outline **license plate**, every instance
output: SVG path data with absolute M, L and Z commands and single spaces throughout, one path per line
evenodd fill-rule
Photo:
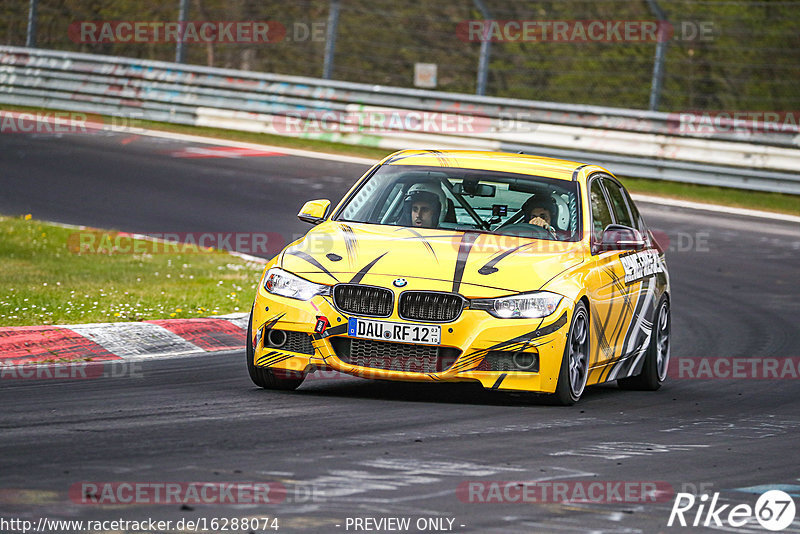
M 419 344 L 439 345 L 441 337 L 441 325 L 422 325 L 381 321 L 358 318 L 348 318 L 348 335 L 352 337 Z

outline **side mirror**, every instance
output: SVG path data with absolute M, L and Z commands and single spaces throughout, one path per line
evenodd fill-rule
M 636 229 L 622 225 L 610 224 L 603 231 L 600 249 L 604 251 L 617 250 L 639 250 L 645 247 L 645 241 L 641 233 Z
M 316 225 L 324 221 L 330 206 L 330 200 L 324 199 L 314 200 L 305 203 L 298 214 L 298 218 L 302 221 Z

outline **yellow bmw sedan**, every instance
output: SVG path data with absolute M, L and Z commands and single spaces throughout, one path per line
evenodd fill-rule
M 610 172 L 598 166 L 519 154 L 466 151 L 405 151 L 391 154 L 368 171 L 333 209 L 329 200 L 308 201 L 297 216 L 315 227 L 268 263 L 259 284 L 248 327 L 246 355 L 250 377 L 256 385 L 270 389 L 296 389 L 310 372 L 330 369 L 364 378 L 405 381 L 480 382 L 485 388 L 546 393 L 562 405 L 577 403 L 587 386 L 616 380 L 623 389 L 657 390 L 666 378 L 670 348 L 670 303 L 669 280 L 664 255 L 625 188 Z

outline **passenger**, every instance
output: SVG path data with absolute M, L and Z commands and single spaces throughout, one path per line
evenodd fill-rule
M 404 216 L 401 220 L 401 224 L 407 222 L 409 226 L 428 228 L 438 228 L 443 204 L 444 195 L 438 186 L 428 183 L 418 183 L 410 187 L 404 200 Z

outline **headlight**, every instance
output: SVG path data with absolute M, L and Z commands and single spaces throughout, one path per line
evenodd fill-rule
M 271 268 L 266 274 L 264 278 L 264 287 L 268 292 L 282 296 L 306 301 L 317 295 L 330 295 L 330 286 L 311 282 L 279 268 Z
M 552 314 L 557 308 L 563 297 L 557 294 L 543 291 L 531 293 L 516 295 L 494 299 L 475 299 L 470 301 L 470 308 L 483 310 L 498 318 L 541 318 Z

